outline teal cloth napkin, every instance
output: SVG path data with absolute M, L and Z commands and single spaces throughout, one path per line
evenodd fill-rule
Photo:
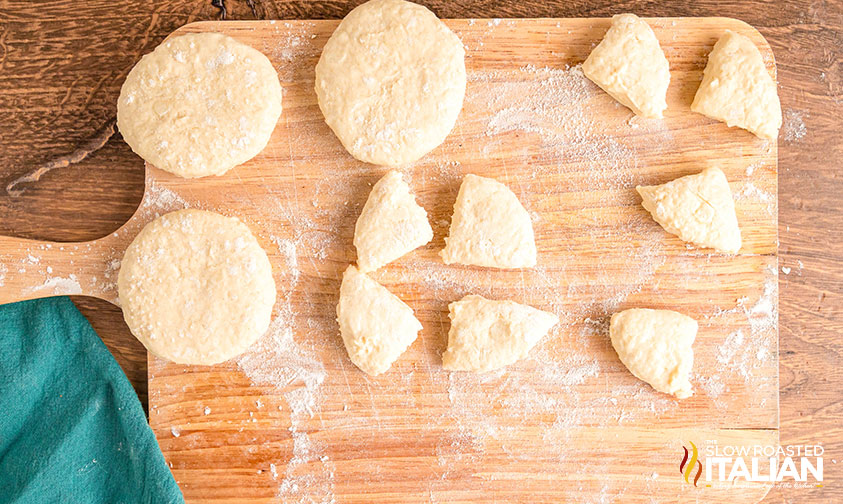
M 184 502 L 182 495 L 166 463 L 135 392 L 119 365 L 85 319 L 68 298 L 58 297 L 0 306 L 0 503 L 97 503 L 120 504 L 148 503 L 163 504 Z

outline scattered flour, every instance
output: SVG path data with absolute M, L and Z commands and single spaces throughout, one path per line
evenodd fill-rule
M 806 116 L 805 112 L 792 109 L 787 109 L 784 111 L 783 124 L 783 137 L 786 142 L 791 143 L 797 143 L 807 134 L 807 129 L 804 120 Z
M 159 186 L 152 178 L 148 178 L 146 191 L 141 205 L 141 209 L 151 220 L 163 214 L 188 207 L 187 202 L 179 195 L 173 191 L 165 187 Z
M 26 289 L 23 293 L 26 295 L 45 290 L 49 290 L 53 295 L 74 295 L 82 293 L 82 288 L 75 274 L 71 274 L 66 277 L 48 277 L 43 284 Z
M 742 189 L 733 196 L 737 200 L 747 199 L 757 201 L 765 206 L 765 209 L 768 215 L 775 216 L 778 210 L 777 203 L 777 199 L 775 195 L 771 193 L 761 189 L 751 182 L 749 181 L 745 181 Z
M 443 338 L 447 331 L 447 304 L 471 292 L 495 299 L 512 298 L 558 314 L 561 323 L 537 346 L 525 363 L 501 371 L 479 375 L 436 371 L 436 361 L 445 343 L 437 339 L 426 349 L 428 373 L 435 386 L 446 386 L 449 407 L 435 423 L 453 426 L 435 445 L 442 479 L 448 479 L 454 470 L 478 460 L 485 451 L 513 437 L 513 430 L 525 429 L 537 423 L 554 458 L 565 459 L 565 445 L 589 427 L 615 425 L 651 419 L 676 409 L 678 403 L 630 377 L 621 363 L 597 357 L 614 355 L 608 339 L 608 317 L 651 281 L 665 261 L 662 231 L 643 215 L 627 211 L 607 216 L 576 215 L 576 225 L 545 228 L 539 207 L 550 196 L 581 191 L 585 183 L 598 204 L 606 200 L 624 207 L 635 199 L 629 188 L 639 182 L 636 145 L 626 143 L 624 131 L 607 131 L 589 104 L 602 93 L 583 76 L 580 67 L 556 69 L 526 66 L 513 70 L 515 77 L 502 70 L 468 74 L 473 104 L 466 105 L 483 111 L 486 138 L 481 149 L 489 163 L 497 162 L 498 149 L 509 150 L 522 134 L 537 138 L 539 146 L 517 151 L 508 182 L 529 212 L 540 217 L 533 222 L 538 236 L 552 231 L 563 249 L 540 253 L 538 267 L 513 273 L 455 266 L 444 268 L 438 258 L 418 255 L 405 259 L 405 267 L 387 277 L 397 285 L 422 282 L 418 289 L 434 299 L 440 323 L 432 322 Z M 473 169 L 435 157 L 415 179 L 424 186 L 435 184 L 457 187 L 463 173 Z M 576 257 L 582 242 L 612 244 L 612 253 L 586 268 Z M 634 127 L 670 148 L 672 137 L 659 122 L 639 122 Z M 517 446 L 502 447 L 512 460 L 524 456 Z M 607 396 L 603 385 L 610 375 L 624 381 L 613 384 Z M 592 159 L 587 168 L 570 164 L 569 159 Z M 449 222 L 433 222 L 445 233 Z M 602 393 L 584 393 L 598 388 Z
M 720 364 L 727 365 L 732 361 L 738 351 L 741 350 L 744 344 L 745 337 L 743 331 L 739 329 L 727 336 L 724 343 L 718 349 L 717 360 Z
M 776 305 L 778 297 L 778 278 L 774 269 L 771 273 L 768 269 L 766 279 L 763 286 L 763 291 L 761 295 L 754 305 L 750 308 L 748 316 L 752 334 L 756 335 L 769 330 L 776 329 L 778 322 Z
M 283 263 L 286 268 L 286 274 L 291 275 L 293 284 L 298 282 L 300 274 L 296 249 L 296 245 L 291 239 L 285 239 L 275 236 L 271 236 L 271 240 L 275 243 L 282 257 Z
M 328 504 L 334 502 L 333 491 L 334 467 L 330 460 L 325 457 L 319 444 L 311 439 L 306 432 L 298 430 L 320 409 L 322 396 L 321 387 L 326 377 L 324 367 L 313 352 L 306 350 L 294 342 L 293 331 L 286 317 L 291 314 L 282 311 L 274 319 L 267 334 L 244 354 L 237 359 L 237 365 L 255 385 L 272 387 L 282 393 L 290 409 L 290 431 L 293 442 L 293 457 L 288 460 L 278 460 L 287 467 L 279 487 L 279 495 L 285 502 L 320 503 Z M 277 479 L 278 473 L 273 464 L 271 468 L 273 477 Z M 320 470 L 314 471 L 314 462 Z
M 755 171 L 759 168 L 763 166 L 763 162 L 756 162 L 747 166 L 746 170 L 745 168 L 745 173 L 747 177 L 752 176 Z
M 759 297 L 750 305 L 750 299 L 745 297 L 738 299 L 735 306 L 727 310 L 718 308 L 708 319 L 717 321 L 717 327 L 730 318 L 744 321 L 746 325 L 728 334 L 716 349 L 716 364 L 708 377 L 696 377 L 707 395 L 714 400 L 718 408 L 725 411 L 730 407 L 731 403 L 721 396 L 730 390 L 725 383 L 735 383 L 730 377 L 737 376 L 743 380 L 747 393 L 762 391 L 776 390 L 769 381 L 774 379 L 768 374 L 757 372 L 762 368 L 768 368 L 776 365 L 778 314 L 777 310 L 778 290 L 778 279 L 775 267 L 770 267 L 765 270 L 765 280 Z M 762 406 L 767 402 L 767 397 L 761 397 L 758 404 Z

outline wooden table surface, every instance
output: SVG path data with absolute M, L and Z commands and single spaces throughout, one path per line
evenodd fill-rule
M 843 169 L 843 133 L 838 126 L 843 110 L 843 0 L 772 2 L 746 0 L 681 2 L 661 1 L 549 0 L 456 2 L 439 0 L 422 2 L 443 18 L 484 17 L 598 17 L 628 11 L 644 16 L 726 16 L 739 18 L 759 28 L 776 53 L 784 122 L 779 143 L 780 338 L 781 444 L 822 444 L 825 448 L 825 485 L 821 488 L 775 488 L 764 502 L 843 502 L 843 431 L 843 374 L 841 354 L 843 347 Z M 163 0 L 145 1 L 111 0 L 37 2 L 0 0 L 0 157 L 0 234 L 40 239 L 78 241 L 96 238 L 115 230 L 130 217 L 141 200 L 144 164 L 113 131 L 117 97 L 124 77 L 141 55 L 152 50 L 167 34 L 187 22 L 221 18 L 220 0 Z M 126 328 L 119 309 L 105 302 L 81 297 L 74 299 L 120 363 L 146 406 L 147 399 L 146 352 Z M 228 0 L 223 2 L 226 19 L 342 18 L 358 1 Z M 39 178 L 5 187 L 37 169 Z

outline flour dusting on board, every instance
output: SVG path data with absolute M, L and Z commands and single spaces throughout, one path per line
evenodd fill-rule
M 651 165 L 678 151 L 693 151 L 698 145 L 673 136 L 665 121 L 636 118 L 586 79 L 578 65 L 527 64 L 478 70 L 471 59 L 498 30 L 512 30 L 512 21 L 478 23 L 488 36 L 470 35 L 466 102 L 457 125 L 445 144 L 402 172 L 435 229 L 433 242 L 371 275 L 413 307 L 425 330 L 385 375 L 369 378 L 350 363 L 339 337 L 335 311 L 342 272 L 356 258 L 352 242 L 355 221 L 374 182 L 387 170 L 351 160 L 309 101 L 306 115 L 296 100 L 312 99 L 313 68 L 324 39 L 315 44 L 309 24 L 276 22 L 261 48 L 275 64 L 291 105 L 279 126 L 284 133 L 268 145 L 260 174 L 268 183 L 249 187 L 249 194 L 232 191 L 241 206 L 207 208 L 239 216 L 257 233 L 271 259 L 280 296 L 269 332 L 236 361 L 237 368 L 265 395 L 245 420 L 287 429 L 264 434 L 258 474 L 269 483 L 278 501 L 329 504 L 341 499 L 342 483 L 356 477 L 362 485 L 380 486 L 393 476 L 402 456 L 430 458 L 424 469 L 426 493 L 419 501 L 448 502 L 455 484 L 477 476 L 493 480 L 510 476 L 488 470 L 491 457 L 503 464 L 541 463 L 560 473 L 607 473 L 618 455 L 609 451 L 620 429 L 639 428 L 661 421 L 684 422 L 690 408 L 728 415 L 737 399 L 763 405 L 751 393 L 759 387 L 770 389 L 765 373 L 775 363 L 776 275 L 767 270 L 765 288 L 735 300 L 710 287 L 723 276 L 724 257 L 677 243 L 641 207 L 634 185 L 654 183 Z M 711 291 L 711 306 L 693 306 L 702 328 L 692 380 L 697 396 L 682 404 L 634 378 L 619 362 L 608 338 L 609 315 L 618 310 L 654 302 L 667 309 L 682 301 L 682 288 Z M 493 176 L 512 189 L 532 217 L 539 253 L 535 269 L 502 270 L 443 264 L 437 253 L 446 237 L 456 192 L 465 173 Z M 555 313 L 561 321 L 522 362 L 485 374 L 445 372 L 440 357 L 447 344 L 448 304 L 468 294 L 513 300 Z M 734 172 L 737 204 L 754 223 L 775 217 L 775 194 L 767 192 L 770 160 L 756 160 Z M 624 484 L 586 482 L 571 490 L 571 502 L 609 502 L 623 500 Z M 148 216 L 204 203 L 153 185 L 148 195 Z M 646 467 L 638 475 L 655 494 L 667 480 Z M 364 474 L 348 476 L 350 462 L 366 463 Z M 587 446 L 593 458 L 587 461 L 570 446 Z M 262 407 L 276 397 L 278 406 Z
M 292 330 L 287 319 L 288 313 L 281 313 L 275 317 L 267 334 L 246 353 L 236 359 L 238 366 L 254 384 L 278 389 L 286 400 L 290 414 L 290 425 L 289 430 L 293 440 L 293 457 L 286 462 L 284 477 L 279 486 L 279 496 L 290 502 L 316 502 L 328 504 L 333 501 L 333 465 L 323 454 L 317 442 L 312 441 L 307 433 L 299 430 L 305 420 L 312 418 L 319 409 L 321 398 L 320 388 L 325 379 L 325 368 L 315 355 L 300 346 L 294 341 Z M 314 471 L 314 463 L 319 466 L 319 470 Z M 314 500 L 314 494 L 323 498 Z
M 438 321 L 433 332 L 447 334 L 447 304 L 471 292 L 493 298 L 506 297 L 557 313 L 561 323 L 532 353 L 524 369 L 508 369 L 482 375 L 443 372 L 438 356 L 442 345 L 423 341 L 426 374 L 391 370 L 387 381 L 368 382 L 348 361 L 341 347 L 334 354 L 355 378 L 367 381 L 366 390 L 371 396 L 378 387 L 409 387 L 422 381 L 445 392 L 447 407 L 435 423 L 453 426 L 435 443 L 440 477 L 447 479 L 455 461 L 466 464 L 482 456 L 487 447 L 506 438 L 514 427 L 530 424 L 537 415 L 548 416 L 544 429 L 548 438 L 560 437 L 583 426 L 630 422 L 642 414 L 656 416 L 677 405 L 637 382 L 615 388 L 610 394 L 581 394 L 577 388 L 597 386 L 606 371 L 617 372 L 620 367 L 616 362 L 609 367 L 595 356 L 606 353 L 608 315 L 647 282 L 664 262 L 659 230 L 639 214 L 617 216 L 618 221 L 593 220 L 583 229 L 588 240 L 613 240 L 613 246 L 633 267 L 618 271 L 578 273 L 575 262 L 565 259 L 573 250 L 561 254 L 540 254 L 538 267 L 518 272 L 514 288 L 510 273 L 443 265 L 440 260 L 410 254 L 386 284 L 412 283 L 434 300 Z M 293 335 L 307 334 L 307 341 L 337 341 L 337 325 L 323 321 L 333 319 L 334 301 L 321 308 L 329 311 L 319 323 L 295 310 L 302 308 L 293 298 L 294 291 L 317 304 L 311 285 L 300 286 L 305 271 L 324 273 L 320 258 L 336 256 L 351 246 L 349 232 L 369 189 L 359 181 L 372 179 L 372 173 L 356 169 L 331 171 L 316 189 L 328 191 L 343 203 L 330 209 L 282 199 L 267 212 L 267 219 L 287 223 L 289 233 L 269 236 L 278 252 L 281 273 L 286 279 L 278 314 L 268 335 L 236 362 L 254 384 L 281 389 L 290 409 L 293 458 L 276 462 L 280 498 L 299 501 L 331 500 L 334 468 L 321 445 L 305 432 L 305 425 L 320 415 L 326 372 L 317 352 L 309 352 Z M 534 163 L 525 180 L 506 180 L 534 216 L 537 233 L 548 232 L 536 207 L 541 201 L 541 187 L 554 172 L 568 170 L 563 161 L 566 156 L 585 156 L 594 161 L 587 182 L 619 202 L 626 202 L 631 196 L 622 194 L 635 180 L 636 150 L 604 132 L 586 106 L 598 91 L 586 81 L 579 68 L 554 69 L 525 66 L 499 84 L 501 73 L 469 75 L 474 86 L 473 104 L 488 110 L 485 134 L 489 157 L 493 157 L 501 136 L 528 133 L 539 136 L 541 163 Z M 405 175 L 415 188 L 448 187 L 458 184 L 466 170 L 459 161 L 437 155 L 426 165 Z M 378 405 L 370 400 L 362 414 L 378 423 Z M 567 181 L 551 177 L 559 190 L 577 190 Z M 637 408 L 616 407 L 628 396 L 636 397 Z M 588 302 L 572 304 L 567 298 L 590 298 Z M 564 389 L 573 402 L 560 400 L 559 391 Z M 447 230 L 448 221 L 436 223 L 440 233 Z M 337 276 L 330 289 L 339 289 Z M 308 140 L 306 130 L 297 131 Z M 572 331 L 585 321 L 585 328 Z M 307 51 L 306 42 L 297 49 Z M 507 449 L 515 457 L 515 447 Z
M 497 71 L 473 75 L 472 88 L 479 91 L 479 105 L 487 110 L 490 118 L 485 133 L 491 139 L 485 143 L 490 147 L 494 146 L 496 136 L 512 132 L 532 133 L 540 137 L 545 147 L 536 151 L 545 169 L 566 170 L 565 159 L 590 159 L 594 161 L 589 174 L 590 187 L 601 189 L 627 189 L 633 181 L 633 173 L 629 169 L 634 167 L 636 162 L 634 147 L 624 145 L 612 136 L 602 131 L 598 117 L 589 112 L 589 102 L 597 95 L 596 87 L 585 78 L 579 65 L 563 69 L 525 65 L 518 70 L 522 75 L 521 82 L 503 78 L 507 71 Z M 542 171 L 537 171 L 534 176 L 543 175 Z
M 160 186 L 150 177 L 147 182 L 147 186 L 141 208 L 145 215 L 151 220 L 158 217 L 163 214 L 189 207 L 184 198 L 168 188 Z
M 66 277 L 55 276 L 49 277 L 41 285 L 29 288 L 23 292 L 27 295 L 37 292 L 46 291 L 54 295 L 73 295 L 82 293 L 82 288 L 75 274 L 71 274 Z
M 753 303 L 748 297 L 739 298 L 734 307 L 726 310 L 719 308 L 707 318 L 716 322 L 726 317 L 737 315 L 745 319 L 748 325 L 726 335 L 721 343 L 716 347 L 715 364 L 707 375 L 697 374 L 696 379 L 702 386 L 704 392 L 713 399 L 719 410 L 726 410 L 729 404 L 723 400 L 723 394 L 730 392 L 727 383 L 735 383 L 732 378 L 736 377 L 743 381 L 746 387 L 753 390 L 767 390 L 776 384 L 771 382 L 773 378 L 757 372 L 760 368 L 774 364 L 777 353 L 777 340 L 767 337 L 771 332 L 775 335 L 778 324 L 778 276 L 775 267 L 770 266 L 765 271 L 765 280 L 761 292 Z M 768 398 L 764 397 L 758 402 L 762 405 L 766 404 Z
M 538 307 L 556 313 L 561 323 L 531 353 L 528 372 L 503 371 L 482 375 L 453 373 L 448 378 L 448 395 L 451 405 L 448 420 L 459 426 L 454 438 L 444 441 L 452 454 L 474 449 L 507 435 L 504 426 L 528 422 L 538 417 L 550 415 L 544 428 L 546 437 L 557 437 L 581 426 L 629 422 L 643 411 L 659 414 L 676 405 L 636 383 L 619 395 L 632 393 L 640 399 L 639 408 L 631 411 L 616 407 L 618 398 L 578 393 L 578 387 L 594 386 L 603 372 L 619 370 L 616 364 L 609 369 L 595 357 L 607 352 L 608 316 L 650 279 L 665 260 L 660 231 L 639 215 L 627 213 L 611 223 L 599 217 L 577 225 L 576 233 L 584 233 L 592 243 L 610 242 L 630 266 L 619 272 L 617 266 L 579 274 L 575 260 L 568 262 L 568 254 L 540 253 L 537 267 L 520 272 L 515 290 L 498 280 L 503 274 L 482 270 L 459 268 L 443 269 L 438 262 L 413 261 L 409 270 L 424 272 L 426 290 L 444 305 L 471 292 L 493 298 L 505 297 L 530 304 L 549 303 Z M 634 170 L 637 162 L 635 148 L 606 132 L 588 106 L 600 92 L 584 77 L 579 66 L 557 69 L 526 65 L 513 72 L 497 71 L 471 74 L 474 106 L 488 111 L 484 142 L 492 159 L 496 145 L 512 134 L 534 135 L 540 140 L 535 152 L 524 152 L 524 164 L 532 168 L 525 177 L 508 181 L 530 211 L 551 191 L 598 190 L 619 203 L 629 203 L 629 190 L 638 180 Z M 565 162 L 567 158 L 592 160 L 587 173 L 579 173 Z M 540 243 L 544 229 L 540 213 L 534 223 Z M 578 175 L 584 176 L 587 187 L 570 187 Z M 566 238 L 562 230 L 561 243 L 576 243 L 576 237 Z M 561 401 L 560 389 L 573 401 Z M 669 142 L 671 136 L 659 134 L 659 140 Z M 585 298 L 584 302 L 572 303 L 568 300 Z M 555 177 L 559 172 L 571 177 Z M 490 411 L 489 404 L 499 406 Z

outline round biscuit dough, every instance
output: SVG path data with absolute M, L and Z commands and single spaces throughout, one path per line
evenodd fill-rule
M 462 107 L 466 84 L 465 53 L 461 40 L 429 10 L 422 6 L 402 0 L 372 0 L 351 11 L 342 21 L 326 44 L 316 68 L 316 91 L 319 105 L 327 123 L 351 155 L 364 162 L 394 167 L 416 161 L 442 143 L 453 127 Z
M 220 175 L 257 155 L 267 144 L 281 114 L 282 89 L 276 72 L 267 57 L 257 50 L 230 37 L 216 33 L 199 33 L 179 36 L 166 41 L 141 59 L 128 74 L 118 99 L 117 122 L 119 130 L 134 152 L 156 167 L 186 178 Z
M 211 365 L 227 360 L 243 352 L 267 330 L 276 296 L 276 290 L 268 257 L 246 225 L 235 218 L 199 210 L 182 210 L 166 214 L 146 225 L 129 246 L 122 260 L 118 278 L 118 291 L 124 317 L 131 331 L 151 353 L 177 363 Z

